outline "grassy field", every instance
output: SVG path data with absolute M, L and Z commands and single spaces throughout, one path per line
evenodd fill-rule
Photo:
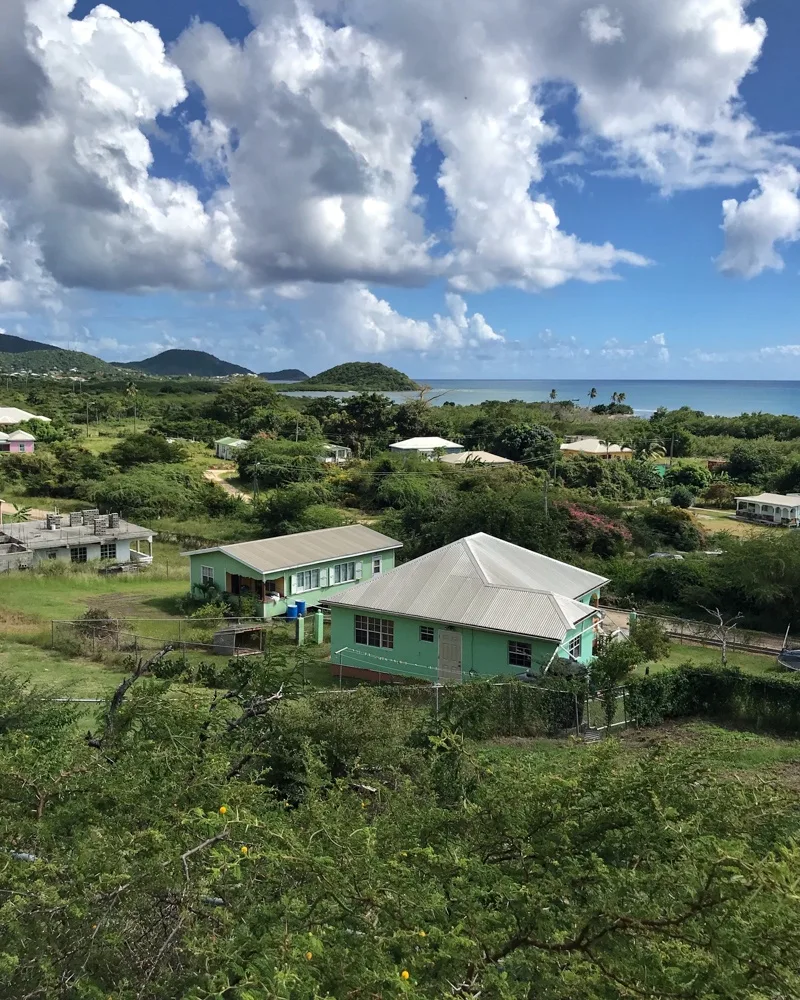
M 649 665 L 649 672 L 652 674 L 687 663 L 700 667 L 719 668 L 721 664 L 721 650 L 717 648 L 695 646 L 673 642 L 669 657 Z M 774 656 L 735 651 L 728 654 L 728 665 L 743 672 L 760 675 L 778 675 L 789 678 L 790 673 L 778 667 Z M 639 675 L 643 675 L 646 667 L 642 666 L 635 671 Z
M 30 680 L 38 687 L 57 688 L 62 695 L 78 698 L 101 698 L 110 695 L 119 684 L 124 674 L 122 670 L 105 666 L 90 659 L 74 657 L 67 657 L 60 653 L 0 638 L 0 673 L 23 680 Z
M 749 538 L 764 532 L 777 530 L 772 527 L 744 522 L 736 519 L 731 510 L 692 509 L 691 513 L 700 528 L 709 533 L 715 533 L 726 532 L 738 538 Z

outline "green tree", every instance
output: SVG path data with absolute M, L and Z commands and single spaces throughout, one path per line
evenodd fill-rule
M 109 453 L 109 458 L 122 469 L 126 470 L 138 465 L 153 463 L 176 463 L 185 461 L 188 456 L 187 450 L 183 445 L 176 443 L 169 443 L 166 438 L 160 435 L 151 433 L 142 433 L 128 436 L 114 446 Z
M 697 493 L 703 492 L 711 482 L 711 475 L 706 465 L 698 462 L 683 461 L 669 466 L 664 479 L 664 483 L 667 488 L 673 488 L 679 486 L 684 486 Z
M 758 483 L 765 478 L 776 472 L 781 466 L 783 459 L 781 452 L 776 448 L 774 442 L 760 440 L 743 442 L 734 446 L 729 458 L 726 470 L 733 479 L 745 482 Z
M 675 507 L 687 509 L 693 505 L 695 499 L 693 491 L 686 486 L 678 485 L 671 491 L 670 498 L 671 504 Z
M 552 430 L 544 425 L 525 423 L 508 425 L 496 439 L 495 448 L 499 454 L 515 461 L 524 461 L 534 467 L 545 468 L 552 467 L 557 454 L 557 440 Z

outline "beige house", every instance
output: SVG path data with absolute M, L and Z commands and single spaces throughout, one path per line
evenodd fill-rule
M 489 465 L 497 465 L 514 464 L 509 459 L 483 451 L 464 451 L 464 452 L 442 455 L 440 459 L 443 463 L 454 465 L 472 464 Z
M 736 498 L 737 504 L 736 516 L 743 519 L 765 524 L 770 524 L 788 527 L 797 527 L 800 523 L 800 495 L 796 494 L 783 495 L 768 493 L 764 493 L 754 496 Z
M 560 445 L 562 457 L 567 458 L 579 455 L 592 456 L 607 460 L 631 460 L 634 456 L 634 451 L 629 448 L 595 438 L 583 438 L 572 442 Z

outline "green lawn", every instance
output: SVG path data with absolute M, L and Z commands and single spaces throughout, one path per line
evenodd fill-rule
M 64 696 L 79 698 L 100 698 L 110 695 L 119 684 L 124 674 L 119 670 L 102 665 L 89 659 L 68 657 L 56 651 L 47 650 L 0 638 L 0 673 L 23 680 L 30 680 L 37 686 L 60 689 Z
M 673 642 L 669 657 L 649 665 L 649 672 L 652 674 L 687 663 L 700 667 L 717 668 L 721 666 L 721 650 L 716 647 L 701 647 Z M 775 675 L 788 676 L 788 672 L 782 670 L 777 666 L 775 656 L 736 651 L 728 654 L 728 665 L 747 673 L 762 675 Z M 638 675 L 644 675 L 645 667 L 641 666 L 634 672 Z

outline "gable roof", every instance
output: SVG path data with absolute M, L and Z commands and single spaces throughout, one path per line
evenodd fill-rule
M 261 574 L 275 573 L 339 559 L 355 557 L 375 552 L 402 548 L 402 543 L 361 524 L 296 533 L 283 536 L 204 549 L 183 553 L 191 557 L 219 551 Z
M 633 454 L 633 450 L 616 444 L 609 444 L 596 438 L 585 438 L 569 443 L 560 445 L 560 451 L 568 451 L 594 455 L 616 454 L 618 453 Z
M 420 619 L 559 641 L 563 640 L 570 629 L 593 613 L 592 607 L 576 599 L 608 583 L 605 578 L 479 532 L 325 599 L 325 603 Z
M 16 430 L 5 436 L 7 441 L 22 441 L 35 442 L 36 440 L 35 436 L 23 430 Z
M 438 437 L 417 437 L 390 444 L 390 449 L 405 450 L 434 450 L 438 448 L 457 448 L 461 449 L 463 446 L 457 443 Z
M 214 441 L 215 445 L 241 445 L 243 446 L 249 443 L 247 440 L 238 438 L 228 437 L 224 437 Z

